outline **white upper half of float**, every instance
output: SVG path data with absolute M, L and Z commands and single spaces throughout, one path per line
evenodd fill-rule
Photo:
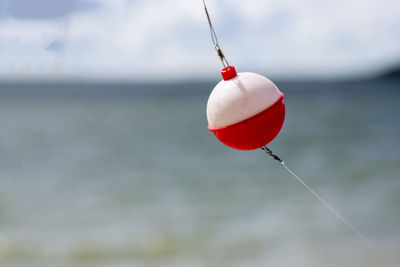
M 210 129 L 214 129 L 226 127 L 237 123 L 247 119 L 265 110 L 278 101 L 281 97 L 281 93 L 274 83 L 264 76 L 255 73 L 247 72 L 239 73 L 235 78 L 228 80 L 223 80 L 216 85 L 209 97 L 207 105 L 207 117 Z

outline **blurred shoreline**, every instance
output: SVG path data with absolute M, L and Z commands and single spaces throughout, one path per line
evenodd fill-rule
M 20 81 L 14 80 L 0 80 L 0 96 L 101 96 L 117 96 L 158 95 L 168 94 L 179 95 L 205 94 L 220 80 L 207 80 L 202 80 L 162 81 L 134 82 L 106 81 L 93 81 L 95 80 L 81 81 L 45 80 L 24 80 Z M 395 85 L 400 83 L 400 65 L 389 68 L 378 74 L 369 76 L 369 78 L 343 79 L 334 79 L 330 80 L 322 79 L 279 79 L 270 78 L 281 88 L 290 90 L 294 87 L 297 91 L 312 90 L 339 90 L 344 87 L 347 90 L 364 90 L 378 86 L 383 89 L 398 90 Z
M 7 97 L 5 96 L 16 97 L 20 96 L 27 97 L 127 97 L 152 95 L 163 96 L 161 95 L 182 96 L 199 95 L 208 94 L 218 81 L 205 81 L 155 82 L 138 83 L 132 82 L 98 82 L 94 81 L 82 82 L 44 81 L 0 81 L 0 96 Z M 277 86 L 283 90 L 294 92 L 316 91 L 321 92 L 346 90 L 347 91 L 372 90 L 385 90 L 396 91 L 400 89 L 400 76 L 398 75 L 387 75 L 369 79 L 327 81 L 321 80 L 276 80 L 272 79 Z

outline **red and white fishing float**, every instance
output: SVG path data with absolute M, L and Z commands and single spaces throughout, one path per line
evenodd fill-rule
M 283 160 L 272 152 L 266 145 L 274 139 L 279 133 L 284 123 L 285 115 L 284 95 L 278 89 L 273 82 L 261 75 L 249 72 L 237 73 L 234 67 L 229 64 L 222 51 L 219 46 L 217 36 L 212 25 L 205 1 L 203 0 L 204 7 L 210 28 L 212 41 L 219 57 L 224 67 L 221 73 L 223 78 L 214 88 L 209 97 L 207 105 L 207 111 L 208 129 L 213 132 L 220 141 L 229 147 L 240 150 L 252 150 L 260 148 L 267 154 L 277 161 L 297 180 L 304 186 L 341 221 L 362 239 L 372 247 L 376 248 L 373 242 L 365 236 L 297 175 L 293 171 L 288 168 Z
M 221 71 L 223 80 L 216 85 L 209 97 L 207 105 L 207 109 L 208 129 L 213 132 L 220 141 L 229 147 L 240 150 L 249 150 L 258 149 L 270 143 L 279 133 L 283 125 L 285 114 L 284 96 L 275 85 L 275 84 L 265 77 L 258 74 L 249 72 L 237 73 L 233 66 L 228 66 Z
M 223 78 L 212 91 L 208 99 L 207 108 L 208 129 L 213 132 L 220 141 L 229 147 L 240 150 L 252 150 L 261 148 L 276 159 L 283 163 L 284 162 L 271 152 L 266 146 L 270 142 L 277 136 L 283 125 L 285 114 L 284 96 L 275 85 L 275 84 L 265 77 L 258 74 L 249 72 L 237 73 L 234 67 L 230 65 L 219 46 L 218 39 L 214 29 L 204 0 L 203 1 L 204 7 L 210 28 L 211 38 L 218 55 L 224 67 L 221 73 Z

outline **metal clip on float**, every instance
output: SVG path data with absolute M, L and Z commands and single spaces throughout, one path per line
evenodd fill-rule
M 274 159 L 278 161 L 282 164 L 284 164 L 284 161 L 276 155 L 274 154 L 273 153 L 270 149 L 265 146 L 260 149 L 262 150 L 267 154 L 274 158 Z

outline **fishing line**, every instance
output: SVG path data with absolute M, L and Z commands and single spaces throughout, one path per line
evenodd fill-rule
M 216 33 L 212 24 L 208 10 L 206 5 L 205 0 L 203 0 L 203 3 L 205 11 L 207 17 L 210 30 L 211 38 L 214 45 L 215 50 L 216 50 L 219 57 L 224 67 L 225 68 L 229 66 L 230 66 L 219 45 L 218 39 Z
M 277 161 L 280 162 L 283 167 L 299 182 L 309 191 L 327 208 L 345 225 L 351 230 L 372 248 L 377 249 L 377 246 L 359 230 L 348 220 L 345 218 L 335 209 L 323 198 L 307 184 L 297 175 L 290 169 L 287 166 L 283 160 L 276 155 L 269 149 L 265 146 L 261 148 L 265 153 L 266 153 L 272 157 Z

